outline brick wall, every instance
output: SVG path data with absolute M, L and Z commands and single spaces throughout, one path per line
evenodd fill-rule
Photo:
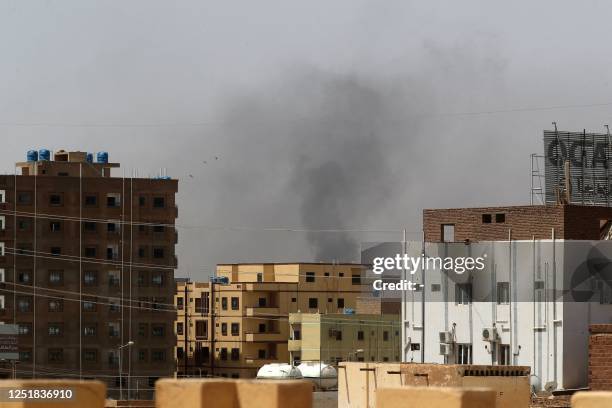
M 423 211 L 423 226 L 426 242 L 442 242 L 442 225 L 447 224 L 454 225 L 455 242 L 461 242 L 467 239 L 472 241 L 503 240 L 508 239 L 508 231 L 512 229 L 512 239 L 525 240 L 534 238 L 539 239 L 551 239 L 553 227 L 556 237 L 560 239 L 591 240 L 599 240 L 601 220 L 612 220 L 612 208 L 604 207 L 567 205 L 539 205 L 535 206 L 519 206 L 443 209 L 427 209 Z M 484 223 L 482 219 L 485 214 L 491 216 L 491 223 Z M 503 214 L 504 222 L 496 222 L 496 214 Z
M 612 324 L 599 324 L 590 326 L 589 351 L 589 387 L 593 390 L 612 390 Z

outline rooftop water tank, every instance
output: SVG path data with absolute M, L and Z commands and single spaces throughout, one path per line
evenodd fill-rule
M 28 150 L 27 153 L 27 161 L 30 162 L 37 161 L 38 159 L 38 152 L 35 150 Z
M 39 160 L 44 161 L 49 161 L 51 155 L 50 150 L 46 149 L 40 149 L 38 153 Z
M 108 152 L 98 152 L 97 155 L 97 163 L 104 163 L 104 164 L 108 163 Z
M 297 367 L 304 379 L 307 379 L 313 382 L 318 389 L 326 390 L 334 388 L 337 386 L 338 379 L 337 370 L 332 366 L 326 363 L 317 361 L 313 362 L 303 362 Z
M 302 377 L 300 370 L 288 364 L 278 363 L 273 363 L 271 364 L 266 364 L 259 369 L 257 373 L 257 379 L 276 379 L 280 380 L 291 379 L 301 379 Z
M 91 153 L 87 153 L 86 156 L 86 162 L 91 163 L 93 163 L 93 154 Z

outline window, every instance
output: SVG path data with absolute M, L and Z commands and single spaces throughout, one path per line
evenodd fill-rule
M 157 337 L 164 337 L 165 333 L 165 329 L 164 325 L 156 324 L 157 325 L 152 325 L 152 336 Z
M 153 273 L 152 278 L 152 284 L 155 286 L 163 286 L 163 273 L 159 272 L 157 273 Z
M 231 309 L 234 310 L 239 310 L 239 298 L 237 297 L 232 297 L 231 300 Z
M 84 252 L 84 256 L 86 257 L 95 258 L 96 256 L 96 247 L 85 247 Z
M 208 338 L 208 326 L 207 321 L 202 320 L 198 320 L 195 325 L 196 337 L 205 339 Z
M 92 286 L 97 284 L 98 271 L 84 271 L 83 279 L 83 283 L 87 286 Z
M 138 335 L 141 337 L 147 337 L 148 329 L 148 324 L 146 323 L 139 323 L 138 328 Z
M 84 223 L 83 221 L 83 228 L 84 232 L 94 232 L 97 230 L 97 226 L 96 222 L 85 221 Z
M 333 302 L 333 298 L 328 298 L 327 302 L 328 300 L 328 303 L 332 303 Z
M 147 285 L 147 273 L 143 271 L 140 271 L 138 275 L 137 282 L 139 286 L 143 287 Z
M 439 284 L 431 284 L 431 292 L 440 292 L 441 288 L 441 285 Z
M 21 231 L 25 231 L 30 229 L 32 224 L 30 219 L 19 219 L 18 222 L 18 229 Z
M 258 332 L 261 333 L 265 333 L 266 331 L 266 325 L 264 323 L 260 323 L 258 326 Z
M 30 350 L 22 350 L 24 351 L 19 351 L 19 361 L 31 361 L 32 357 L 32 351 Z
M 22 297 L 18 298 L 18 310 L 21 312 L 30 312 L 31 308 L 31 299 L 29 298 Z
M 505 214 L 503 213 L 498 213 L 496 214 L 495 215 L 495 222 L 498 223 L 505 223 Z
M 442 242 L 454 242 L 455 240 L 455 228 L 454 224 L 444 224 L 441 226 L 442 230 Z
M 153 350 L 151 353 L 151 355 L 152 361 L 156 361 L 158 362 L 165 361 L 166 357 L 166 354 L 164 350 Z
M 342 331 L 340 330 L 336 330 L 335 333 L 335 338 L 337 341 L 341 341 L 342 339 Z
M 258 358 L 261 359 L 265 359 L 266 357 L 266 350 L 262 349 L 259 349 L 258 352 Z
M 110 300 L 109 303 L 109 312 L 112 313 L 117 313 L 120 311 L 120 307 L 118 301 L 114 300 Z
M 115 270 L 112 270 L 108 271 L 108 282 L 109 286 L 119 286 L 120 284 L 120 271 Z
M 509 304 L 510 297 L 509 288 L 509 282 L 498 282 L 497 285 L 497 303 L 498 305 L 505 304 Z
M 179 310 L 183 310 L 184 306 L 184 298 L 182 297 L 177 297 L 177 303 L 176 303 L 178 311 Z
M 457 364 L 472 364 L 472 345 L 470 344 L 457 344 L 456 363 Z
M 183 322 L 177 322 L 176 331 L 177 335 L 183 335 L 183 332 L 184 326 Z
M 472 286 L 469 282 L 464 284 L 456 284 L 455 289 L 455 304 L 471 304 L 472 300 Z
M 60 299 L 52 299 L 48 300 L 48 311 L 51 312 L 59 312 L 63 311 L 63 301 Z
M 85 298 L 87 299 L 83 301 L 82 306 L 82 310 L 85 312 L 92 312 L 96 311 L 96 307 L 97 303 L 96 302 L 96 298 Z
M 315 282 L 315 272 L 306 272 L 306 282 L 312 283 Z
M 121 204 L 121 195 L 117 193 L 108 193 L 107 196 L 107 207 L 111 208 L 115 208 L 120 206 Z
M 63 327 L 62 323 L 49 323 L 48 326 L 48 335 L 51 336 L 61 336 L 62 334 L 62 330 Z
M 30 205 L 32 202 L 32 193 L 30 192 L 18 192 L 17 200 L 19 204 L 24 205 Z
M 48 349 L 48 361 L 51 362 L 62 362 L 63 360 L 63 349 L 55 348 L 51 349 Z
M 318 308 L 318 299 L 316 298 L 309 298 L 308 305 L 309 303 L 309 308 L 314 309 Z
M 389 341 L 389 332 L 387 331 L 383 331 L 383 341 Z
M 420 343 L 411 343 L 410 346 L 410 350 L 413 351 L 420 351 Z
M 227 348 L 221 348 L 220 351 L 220 359 L 224 361 L 227 360 Z
M 61 255 L 61 247 L 51 247 L 50 250 L 51 255 L 56 256 Z
M 227 297 L 222 297 L 221 302 L 222 310 L 227 310 L 228 308 L 228 302 Z
M 231 351 L 231 360 L 236 361 L 240 360 L 239 359 L 239 349 L 237 348 L 232 348 Z
M 60 221 L 50 221 L 49 226 L 51 232 L 60 232 L 61 230 L 61 226 L 62 226 Z
M 83 352 L 83 359 L 88 362 L 96 362 L 97 360 L 97 350 L 93 349 L 85 349 Z
M 6 201 L 6 194 L 5 190 L 0 190 L 0 203 L 5 203 Z
M 119 227 L 117 223 L 107 223 L 107 232 L 110 233 L 114 233 L 119 231 Z
M 55 193 L 49 195 L 49 205 L 54 206 L 61 206 L 63 201 L 63 198 L 61 194 Z
M 166 230 L 165 229 L 164 225 L 154 225 L 153 228 L 153 232 L 156 233 L 162 233 Z
M 140 207 L 144 207 L 146 204 L 146 200 L 145 196 L 139 196 L 139 205 Z
M 29 270 L 20 270 L 18 274 L 18 280 L 20 283 L 24 283 L 26 284 L 30 283 L 30 279 L 31 273 Z
M 294 297 L 292 297 L 291 300 L 292 303 L 296 303 L 297 301 L 298 300 Z
M 153 208 L 164 208 L 165 206 L 165 201 L 164 197 L 154 197 L 153 200 Z
M 119 323 L 117 322 L 109 322 L 107 325 L 108 329 L 108 333 L 109 337 L 119 337 Z
M 106 252 L 106 259 L 110 260 L 114 260 L 118 259 L 118 248 L 115 246 L 108 246 Z
M 62 284 L 63 282 L 64 273 L 63 270 L 49 270 L 49 274 L 48 279 L 50 285 L 52 285 L 57 286 Z
M 339 308 L 343 308 L 345 307 L 344 298 L 338 298 L 337 301 L 337 307 Z
M 95 195 L 86 195 L 84 201 L 84 205 L 87 207 L 93 207 L 97 206 L 97 196 Z
M 500 344 L 499 347 L 499 353 L 498 364 L 501 365 L 509 365 L 511 364 L 511 360 L 510 345 Z
M 261 307 L 266 307 L 267 301 L 268 300 L 264 297 L 260 297 L 259 299 L 258 297 L 258 306 Z
M 147 351 L 143 349 L 140 349 L 138 352 L 138 360 L 142 362 L 146 361 L 147 359 Z
M 183 359 L 184 357 L 184 351 L 183 347 L 177 347 L 177 359 Z
M 231 323 L 231 332 L 232 336 L 239 336 L 240 328 L 240 324 L 238 323 Z
M 359 274 L 352 274 L 352 285 L 361 285 L 361 275 Z
M 263 274 L 261 273 L 257 273 L 257 282 L 263 282 Z
M 32 330 L 32 326 L 31 323 L 19 323 L 18 328 L 18 334 L 21 335 L 28 335 L 30 334 Z
M 364 332 L 363 330 L 359 330 L 357 333 L 357 340 L 362 341 L 364 340 Z
M 144 247 L 139 247 L 138 250 L 138 254 L 139 258 L 145 258 L 146 256 L 146 248 Z
M 157 248 L 153 248 L 153 257 L 159 259 L 164 258 L 164 248 L 156 247 Z
M 492 215 L 490 214 L 482 214 L 482 223 L 488 224 L 492 222 Z
M 221 334 L 225 336 L 227 335 L 227 323 L 221 323 Z
M 97 329 L 97 325 L 95 324 L 88 324 L 84 326 L 83 331 L 83 335 L 87 337 L 92 337 L 96 336 Z

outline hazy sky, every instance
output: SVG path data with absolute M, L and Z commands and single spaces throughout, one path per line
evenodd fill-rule
M 0 170 L 9 173 L 29 148 L 104 150 L 130 174 L 134 168 L 144 177 L 162 167 L 179 180 L 179 276 L 206 277 L 218 262 L 356 259 L 361 241 L 400 239 L 398 233 L 316 233 L 264 231 L 260 228 L 400 230 L 405 227 L 418 240 L 422 208 L 528 203 L 529 197 L 529 153 L 542 151 L 542 130 L 557 121 L 561 129 L 603 131 L 612 110 L 612 79 L 609 25 L 612 3 L 604 1 L 563 2 L 419 1 L 223 1 L 14 1 L 0 0 L 0 129 L 4 143 L 0 153 Z M 599 105 L 587 107 L 527 110 L 532 108 L 571 105 Z M 508 112 L 468 115 L 458 113 L 501 111 Z

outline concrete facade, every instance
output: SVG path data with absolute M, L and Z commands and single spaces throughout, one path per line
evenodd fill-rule
M 289 313 L 301 311 L 315 313 L 342 313 L 346 309 L 355 307 L 357 297 L 362 296 L 367 287 L 362 282 L 363 266 L 356 264 L 289 263 L 285 264 L 229 264 L 217 266 L 216 278 L 226 278 L 229 284 L 188 282 L 177 282 L 175 304 L 177 308 L 175 331 L 177 336 L 176 355 L 178 375 L 201 376 L 218 376 L 234 378 L 254 378 L 259 368 L 268 363 L 289 363 Z
M 26 378 L 56 377 L 60 374 L 80 378 L 99 378 L 106 383 L 111 396 L 119 397 L 119 346 L 134 340 L 134 346 L 122 348 L 122 388 L 132 390 L 132 398 L 151 398 L 155 379 L 174 373 L 173 349 L 176 341 L 173 334 L 174 310 L 173 305 L 176 232 L 174 225 L 177 214 L 175 199 L 178 183 L 174 180 L 111 177 L 110 170 L 119 164 L 85 162 L 85 152 L 57 152 L 55 160 L 19 163 L 23 175 L 0 176 L 0 247 L 0 270 L 3 280 L 0 288 L 1 318 L 4 322 L 17 324 L 20 330 L 19 341 L 20 359 L 15 370 L 17 377 Z M 4 375 L 11 375 L 12 369 L 5 367 Z
M 371 361 L 384 362 L 399 361 L 401 344 L 399 315 L 379 315 L 326 314 L 310 313 L 291 313 L 289 317 L 290 337 L 288 346 L 290 357 L 289 361 L 296 363 L 300 361 L 322 362 L 336 364 L 342 361 Z

